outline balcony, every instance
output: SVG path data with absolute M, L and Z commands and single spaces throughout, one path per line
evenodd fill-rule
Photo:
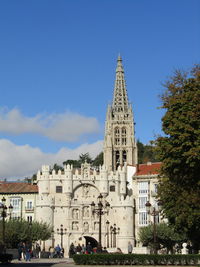
M 25 212 L 30 213 L 34 212 L 34 207 L 25 207 Z

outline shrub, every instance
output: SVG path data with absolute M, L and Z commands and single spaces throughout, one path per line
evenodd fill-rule
M 4 253 L 6 254 L 0 254 L 0 262 L 4 263 L 8 263 L 12 261 L 13 257 L 13 255 L 12 254 L 8 254 Z
M 77 265 L 196 265 L 200 263 L 200 255 L 198 254 L 180 255 L 170 255 L 168 254 L 164 255 L 142 254 L 105 254 L 101 253 L 103 254 L 88 254 L 90 255 L 82 254 L 77 254 L 72 257 Z

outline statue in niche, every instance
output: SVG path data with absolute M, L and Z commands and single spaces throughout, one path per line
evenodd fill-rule
M 83 177 L 87 179 L 89 175 L 90 169 L 90 164 L 86 162 L 85 163 L 81 165 L 81 173 L 83 176 Z
M 72 225 L 72 230 L 79 230 L 78 222 L 73 222 Z
M 88 198 L 89 197 L 89 193 L 90 189 L 89 185 L 85 184 L 83 186 L 83 196 L 84 198 Z
M 73 212 L 73 219 L 78 219 L 79 217 L 79 213 L 78 209 L 74 209 Z
M 84 207 L 83 214 L 84 217 L 89 217 L 89 207 Z
M 89 226 L 88 222 L 84 222 L 84 232 L 88 232 L 89 230 Z

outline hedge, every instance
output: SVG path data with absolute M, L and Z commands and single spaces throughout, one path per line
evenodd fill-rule
M 196 254 L 182 255 L 179 254 L 175 255 L 170 255 L 168 254 L 164 255 L 142 254 L 116 254 L 112 253 L 114 254 L 88 254 L 90 255 L 82 254 L 76 254 L 73 256 L 74 262 L 78 265 L 196 265 L 200 263 L 200 254 Z
M 4 263 L 8 263 L 12 261 L 13 257 L 13 255 L 12 254 L 8 254 L 4 253 L 6 254 L 0 254 L 0 262 Z

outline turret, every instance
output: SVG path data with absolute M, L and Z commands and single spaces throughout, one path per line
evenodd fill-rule
M 126 184 L 127 180 L 126 178 L 127 174 L 126 169 L 126 163 L 125 166 L 121 167 L 119 165 L 118 170 L 120 177 L 120 194 L 121 196 L 125 196 L 126 194 L 127 186 L 127 182 Z
M 39 178 L 38 185 L 39 189 L 39 193 L 44 194 L 49 194 L 50 186 L 49 176 L 50 174 L 50 166 L 46 165 L 43 165 L 42 168 L 42 173 Z
M 73 184 L 72 183 L 73 175 L 72 170 L 73 172 L 73 166 L 68 164 L 66 165 L 65 166 L 64 170 L 65 174 L 65 178 L 63 182 L 63 193 L 64 193 L 69 196 L 71 196 L 73 188 L 72 189 Z
M 100 182 L 99 189 L 102 195 L 105 197 L 108 195 L 108 173 L 106 168 L 104 164 L 103 166 L 100 166 L 100 175 L 99 173 L 100 178 Z

